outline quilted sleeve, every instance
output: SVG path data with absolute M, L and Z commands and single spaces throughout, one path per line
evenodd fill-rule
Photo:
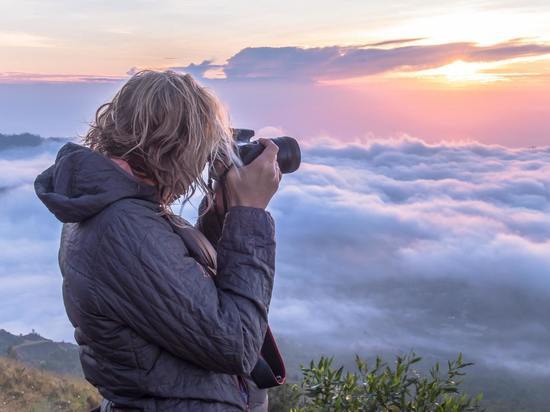
M 227 215 L 219 243 L 218 272 L 215 281 L 205 273 L 204 269 L 189 255 L 180 237 L 161 225 L 148 227 L 138 249 L 132 252 L 125 237 L 132 231 L 130 227 L 107 231 L 104 235 L 103 245 L 106 253 L 110 253 L 109 266 L 112 273 L 108 281 L 106 295 L 117 296 L 104 301 L 111 313 L 145 339 L 156 344 L 174 355 L 212 371 L 235 374 L 248 374 L 256 363 L 267 327 L 267 313 L 273 286 L 275 250 L 274 223 L 268 212 L 254 208 L 237 207 L 231 209 Z

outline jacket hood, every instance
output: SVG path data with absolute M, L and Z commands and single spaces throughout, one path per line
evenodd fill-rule
M 136 198 L 150 201 L 159 204 L 158 193 L 155 187 L 141 182 L 136 178 L 125 171 L 108 158 L 83 146 L 73 143 L 67 143 L 59 151 L 54 164 L 37 176 L 34 185 L 37 196 L 56 217 L 62 222 L 80 222 L 93 216 L 114 202 L 124 198 Z

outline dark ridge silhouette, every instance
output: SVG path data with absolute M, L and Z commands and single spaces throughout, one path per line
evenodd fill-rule
M 3 150 L 18 148 L 33 147 L 39 146 L 44 143 L 48 141 L 62 142 L 70 139 L 67 138 L 53 137 L 45 138 L 38 135 L 33 134 L 29 133 L 13 134 L 0 134 L 0 151 Z

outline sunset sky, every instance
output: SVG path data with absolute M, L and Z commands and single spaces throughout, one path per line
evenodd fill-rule
M 373 136 L 388 137 L 405 134 L 431 141 L 448 140 L 474 140 L 511 146 L 544 145 L 550 141 L 550 48 L 550 4 L 546 1 L 409 1 L 387 2 L 344 1 L 236 1 L 230 2 L 165 0 L 161 1 L 49 1 L 5 0 L 0 3 L 0 132 L 32 132 L 48 135 L 73 135 L 84 132 L 97 106 L 110 97 L 128 76 L 140 68 L 173 69 L 190 72 L 218 93 L 230 108 L 236 126 L 260 128 L 271 126 L 308 140 L 330 135 L 341 140 L 363 140 Z

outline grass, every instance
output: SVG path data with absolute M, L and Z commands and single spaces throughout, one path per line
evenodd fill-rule
M 30 367 L 12 359 L 0 357 L 0 412 L 26 411 L 31 412 L 76 412 L 89 411 L 100 403 L 101 398 L 96 389 L 84 380 L 78 378 L 60 375 Z

